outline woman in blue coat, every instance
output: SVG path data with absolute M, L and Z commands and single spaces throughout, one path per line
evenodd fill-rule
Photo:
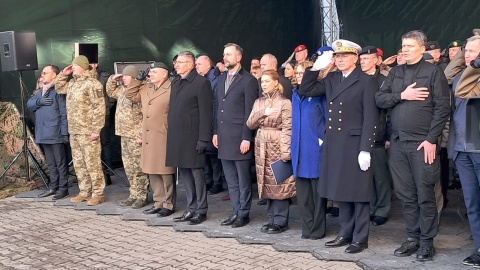
M 298 205 L 301 218 L 302 228 L 302 239 L 309 239 L 316 240 L 324 237 L 326 228 L 326 208 L 327 200 L 320 197 L 318 190 L 318 179 L 320 175 L 320 171 L 322 159 L 322 145 L 324 137 L 325 122 L 327 117 L 326 100 L 324 96 L 320 97 L 311 97 L 299 96 L 297 91 L 302 80 L 305 69 L 314 65 L 309 60 L 295 66 L 294 71 L 295 81 L 298 85 L 293 89 L 292 102 L 292 121 L 291 154 L 292 162 L 297 192 Z

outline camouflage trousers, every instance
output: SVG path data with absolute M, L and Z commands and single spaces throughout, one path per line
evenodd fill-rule
M 121 138 L 121 145 L 122 159 L 124 167 L 125 172 L 130 184 L 130 193 L 129 198 L 140 199 L 146 200 L 148 191 L 148 179 L 146 174 L 142 173 L 140 166 L 141 150 L 141 146 L 136 141 L 136 139 L 123 136 Z
M 90 135 L 76 134 L 70 135 L 70 142 L 72 151 L 72 155 L 74 167 L 77 178 L 81 196 L 86 197 L 92 196 L 95 197 L 99 197 L 103 196 L 105 185 L 105 181 L 102 170 L 101 161 L 101 147 L 100 140 L 92 141 Z

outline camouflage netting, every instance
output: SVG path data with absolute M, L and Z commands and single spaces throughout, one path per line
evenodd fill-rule
M 18 110 L 13 103 L 5 102 L 0 102 L 0 175 L 4 172 L 6 168 L 12 161 L 17 154 L 22 151 L 23 143 L 23 129 L 19 111 Z M 18 182 L 15 186 L 19 185 L 28 188 L 33 188 L 42 182 L 41 178 L 39 177 L 31 160 L 29 160 L 30 173 L 31 177 L 34 181 L 26 181 L 25 158 L 22 153 L 7 172 L 6 177 L 0 180 L 0 191 L 5 189 L 14 182 Z M 47 171 L 44 159 L 39 147 L 34 141 L 30 132 L 27 128 L 27 141 L 28 147 L 32 154 L 39 162 L 44 170 Z

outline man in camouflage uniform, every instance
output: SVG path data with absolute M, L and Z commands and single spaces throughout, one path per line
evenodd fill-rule
M 87 205 L 91 206 L 101 204 L 104 200 L 104 192 L 105 184 L 102 171 L 100 153 L 101 149 L 99 137 L 100 131 L 104 125 L 105 113 L 105 99 L 102 91 L 103 87 L 99 81 L 90 77 L 86 71 L 90 68 L 88 60 L 85 56 L 80 55 L 73 60 L 71 65 L 67 66 L 59 75 L 55 85 L 58 94 L 67 94 L 66 101 L 68 126 L 70 134 L 70 139 L 74 166 L 78 181 L 80 193 L 69 201 L 73 203 L 78 203 L 83 201 L 87 201 Z M 69 74 L 73 74 L 73 78 L 69 80 Z
M 121 206 L 131 206 L 136 209 L 146 205 L 148 184 L 147 177 L 141 170 L 140 166 L 141 150 L 141 145 L 137 142 L 141 137 L 141 130 L 142 118 L 141 103 L 132 101 L 126 98 L 125 93 L 132 80 L 136 78 L 138 74 L 138 70 L 134 65 L 129 65 L 123 69 L 122 74 L 111 75 L 108 80 L 106 85 L 106 89 L 108 96 L 117 100 L 117 104 L 115 116 L 115 134 L 121 137 L 121 145 L 122 159 L 126 175 L 130 183 L 130 193 L 129 198 L 120 202 Z

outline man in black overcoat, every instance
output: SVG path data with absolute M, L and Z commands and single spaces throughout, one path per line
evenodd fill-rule
M 350 244 L 344 252 L 351 253 L 358 253 L 368 247 L 369 223 L 369 209 L 373 191 L 373 176 L 370 168 L 370 154 L 374 145 L 375 130 L 379 117 L 378 110 L 375 104 L 375 93 L 379 90 L 375 77 L 367 75 L 356 65 L 361 47 L 355 43 L 345 40 L 337 40 L 333 44 L 335 63 L 339 71 L 329 73 L 324 79 L 317 81 L 319 71 L 327 66 L 331 61 L 332 53 L 326 53 L 318 58 L 312 69 L 306 70 L 298 94 L 306 96 L 315 96 L 326 95 L 328 108 L 328 115 L 324 145 L 322 169 L 319 184 L 320 193 L 322 197 L 326 197 L 339 203 L 339 215 L 340 231 L 336 239 L 325 243 L 326 247 L 338 247 Z
M 243 49 L 237 44 L 229 43 L 224 46 L 224 51 L 223 58 L 227 71 L 220 75 L 217 86 L 217 91 L 214 128 L 213 143 L 218 149 L 218 156 L 221 160 L 228 186 L 231 204 L 233 209 L 229 217 L 220 224 L 224 226 L 242 227 L 249 223 L 249 215 L 252 197 L 252 193 L 250 171 L 250 165 L 253 158 L 253 150 L 252 143 L 254 139 L 254 132 L 246 126 L 246 122 L 251 112 L 253 104 L 258 97 L 258 84 L 255 78 L 242 67 L 240 63 L 243 53 Z
M 167 145 L 166 158 L 166 166 L 173 167 L 178 167 L 178 177 L 185 185 L 187 200 L 187 209 L 182 216 L 174 218 L 174 222 L 187 222 L 191 225 L 201 224 L 205 219 L 208 208 L 206 186 L 203 170 L 206 163 L 206 148 L 212 137 L 212 120 L 213 115 L 212 92 L 210 82 L 204 77 L 199 75 L 194 68 L 195 62 L 193 53 L 186 51 L 179 53 L 174 67 L 178 75 L 173 79 L 172 84 L 168 117 Z

